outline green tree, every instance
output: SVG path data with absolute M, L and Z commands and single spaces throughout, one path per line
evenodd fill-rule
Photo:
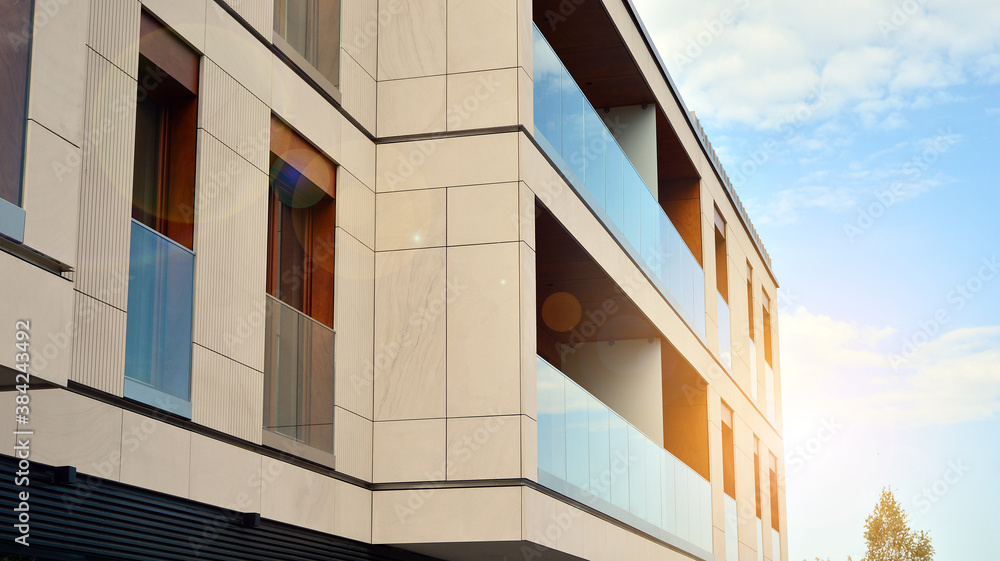
M 915 532 L 910 529 L 907 520 L 907 516 L 893 494 L 891 488 L 883 488 L 879 501 L 874 510 L 866 519 L 864 536 L 868 550 L 862 561 L 932 561 L 934 551 L 929 535 L 923 531 Z

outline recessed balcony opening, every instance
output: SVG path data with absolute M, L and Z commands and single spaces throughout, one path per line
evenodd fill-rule
M 534 0 L 533 5 L 533 19 L 536 26 L 590 104 L 607 126 L 699 264 L 703 267 L 701 223 L 700 176 L 642 74 L 606 10 L 600 2 L 571 3 L 560 0 Z M 536 107 L 536 121 L 546 112 Z
M 539 482 L 644 530 L 679 537 L 696 547 L 711 551 L 711 508 L 708 463 L 708 420 L 704 381 L 628 296 L 546 208 L 536 205 L 536 300 L 539 424 Z

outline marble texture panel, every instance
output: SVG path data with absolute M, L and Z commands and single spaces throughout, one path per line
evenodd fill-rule
M 446 307 L 449 296 L 446 280 L 446 251 L 443 247 L 403 251 L 381 252 L 376 255 L 375 362 L 374 366 L 375 420 L 412 419 L 445 416 L 446 344 Z

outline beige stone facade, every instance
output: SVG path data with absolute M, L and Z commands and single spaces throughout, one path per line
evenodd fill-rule
M 22 181 L 23 241 L 4 240 L 0 257 L 0 341 L 10 350 L 17 319 L 30 320 L 32 461 L 157 492 L 369 544 L 387 545 L 444 559 L 694 559 L 787 561 L 777 287 L 768 259 L 694 119 L 681 103 L 629 0 L 543 2 L 527 0 L 340 0 L 338 76 L 324 78 L 278 36 L 272 0 L 35 0 Z M 198 75 L 189 387 L 187 413 L 163 409 L 127 389 L 130 293 L 130 211 L 133 195 L 142 14 L 160 22 L 198 57 Z M 594 204 L 540 139 L 533 47 L 546 33 L 559 58 L 574 58 L 573 26 L 587 23 L 629 57 L 657 115 L 654 143 L 667 134 L 671 152 L 645 146 L 644 163 L 660 161 L 658 199 L 701 267 L 702 318 L 686 316 L 637 248 Z M 273 189 L 272 117 L 284 123 L 336 167 L 335 213 L 332 304 L 333 357 L 316 367 L 333 371 L 333 387 L 310 390 L 314 396 L 332 394 L 332 447 L 322 452 L 265 428 L 269 353 L 269 194 Z M 564 374 L 710 483 L 702 511 L 708 547 L 674 536 L 660 515 L 630 513 L 592 502 L 552 486 L 538 471 L 552 454 L 549 401 L 539 398 L 538 356 L 572 349 Z M 15 352 L 0 353 L 0 454 L 10 456 L 13 445 Z M 543 307 L 550 292 L 570 292 L 579 304 L 578 322 L 542 337 Z M 576 80 L 598 110 L 605 106 L 619 72 L 609 58 Z M 669 203 L 683 181 L 665 178 L 669 158 L 686 158 L 695 195 L 681 211 Z M 717 211 L 723 225 L 729 323 L 720 320 L 715 250 Z M 593 335 L 571 336 L 609 298 L 620 311 Z M 726 456 L 734 458 L 736 521 L 726 521 Z M 558 257 L 573 253 L 582 268 L 560 267 Z M 772 510 L 781 530 L 772 537 Z

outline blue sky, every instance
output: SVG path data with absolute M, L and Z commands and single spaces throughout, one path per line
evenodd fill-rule
M 863 524 L 883 485 L 892 485 L 914 529 L 930 531 L 938 560 L 993 561 L 1000 556 L 996 502 L 1000 499 L 1000 277 L 1000 153 L 1000 3 L 965 0 L 842 0 L 824 3 L 795 0 L 633 0 L 690 109 L 696 110 L 773 258 L 782 293 L 779 321 L 784 400 L 790 560 L 860 558 L 864 555 Z M 823 423 L 836 428 L 829 438 Z

